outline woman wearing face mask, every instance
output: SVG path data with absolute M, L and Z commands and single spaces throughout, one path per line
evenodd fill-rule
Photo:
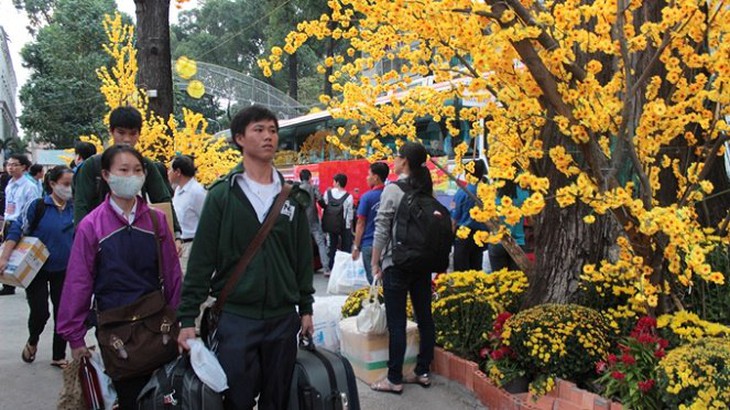
M 26 296 L 30 311 L 28 322 L 29 337 L 21 355 L 23 361 L 30 363 L 35 360 L 39 338 L 50 316 L 48 303 L 49 293 L 53 306 L 54 323 L 57 319 L 58 308 L 73 237 L 73 206 L 71 185 L 73 173 L 67 166 L 58 166 L 47 172 L 43 190 L 51 193 L 30 203 L 19 219 L 13 222 L 9 230 L 5 248 L 0 256 L 0 272 L 4 271 L 12 252 L 23 235 L 39 238 L 48 249 L 49 257 L 37 275 L 26 289 Z M 61 368 L 66 367 L 66 342 L 58 333 L 54 331 L 52 358 L 51 365 Z
M 139 193 L 144 183 L 145 175 L 142 155 L 130 146 L 114 145 L 103 152 L 101 160 L 102 176 L 109 186 L 111 191 L 103 203 L 86 216 L 78 225 L 72 248 L 59 311 L 58 331 L 70 344 L 74 360 L 90 355 L 84 340 L 87 330 L 84 324 L 93 294 L 97 313 L 109 312 L 120 307 L 128 307 L 144 297 L 160 291 L 162 279 L 162 293 L 168 306 L 175 309 L 179 303 L 182 276 L 173 238 L 163 212 L 149 208 Z M 113 381 L 120 401 L 120 409 L 134 409 L 137 396 L 150 377 L 151 373 Z M 157 235 L 160 242 L 160 252 L 158 256 L 155 240 L 155 223 L 152 215 L 153 211 L 156 216 Z M 158 268 L 158 257 L 163 258 Z

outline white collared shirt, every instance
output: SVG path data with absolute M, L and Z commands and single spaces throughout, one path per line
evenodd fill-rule
M 252 205 L 257 215 L 259 222 L 263 222 L 276 197 L 281 190 L 282 186 L 280 179 L 272 166 L 272 175 L 273 183 L 269 184 L 261 184 L 252 180 L 245 172 L 236 176 L 237 182 Z
M 172 201 L 175 212 L 181 228 L 181 239 L 186 240 L 194 238 L 197 227 L 207 193 L 205 189 L 195 178 L 191 178 L 185 185 L 176 187 Z
M 137 199 L 135 196 L 133 205 L 128 217 L 125 213 L 121 207 L 115 202 L 114 198 L 110 196 L 110 203 L 112 207 L 118 214 L 122 216 L 123 219 L 127 220 L 129 225 L 132 225 L 134 221 L 136 216 Z
M 19 178 L 10 180 L 5 189 L 5 199 L 6 203 L 4 217 L 5 222 L 18 220 L 21 213 L 29 203 L 41 196 L 41 195 L 32 179 L 24 175 Z

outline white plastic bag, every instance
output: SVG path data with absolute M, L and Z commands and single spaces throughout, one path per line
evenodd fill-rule
M 343 294 L 347 295 L 353 292 L 369 285 L 363 262 L 361 257 L 353 262 L 351 253 L 336 251 L 332 272 L 328 284 L 327 292 L 331 294 Z
M 199 339 L 188 339 L 187 343 L 190 347 L 190 359 L 193 369 L 200 380 L 211 389 L 217 393 L 221 393 L 228 388 L 226 375 L 215 355 L 205 347 L 204 343 Z
M 342 317 L 341 310 L 348 296 L 340 295 L 333 295 L 329 296 L 315 297 L 313 307 L 313 317 L 314 331 L 312 335 L 312 340 L 316 346 L 320 346 L 334 352 L 338 352 L 340 348 L 339 337 L 339 330 L 338 325 Z
M 365 334 L 370 334 L 379 335 L 384 334 L 387 330 L 387 324 L 385 306 L 381 304 L 378 298 L 378 282 L 376 279 L 370 287 L 369 297 L 361 303 L 363 307 L 357 316 L 356 323 L 358 332 Z
M 114 388 L 111 378 L 104 371 L 105 368 L 103 362 L 100 352 L 96 349 L 90 349 L 91 356 L 89 362 L 95 369 L 99 380 L 100 388 L 104 402 L 104 408 L 107 410 L 111 410 L 113 409 L 117 399 L 117 394 Z

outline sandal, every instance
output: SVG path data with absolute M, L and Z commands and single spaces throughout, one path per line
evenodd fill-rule
M 65 359 L 61 359 L 59 360 L 55 360 L 51 361 L 50 365 L 54 367 L 56 367 L 60 369 L 64 369 L 68 367 L 69 366 L 69 362 Z
M 35 359 L 37 351 L 37 346 L 33 346 L 28 343 L 27 342 L 22 352 L 21 357 L 22 360 L 27 363 L 32 363 Z
M 423 388 L 427 388 L 431 386 L 431 378 L 429 373 L 425 373 L 420 375 L 414 374 L 409 375 L 404 378 L 404 383 L 413 384 L 417 384 L 423 387 Z
M 402 384 L 394 384 L 389 381 L 386 377 L 374 383 L 370 386 L 372 390 L 380 392 L 385 392 L 399 395 L 403 393 L 403 388 Z

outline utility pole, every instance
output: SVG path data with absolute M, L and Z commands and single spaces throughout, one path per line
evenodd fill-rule
M 137 55 L 139 68 L 138 85 L 147 91 L 149 98 L 149 110 L 161 117 L 166 121 L 173 112 L 173 97 L 169 18 L 170 0 L 135 0 L 137 23 Z

